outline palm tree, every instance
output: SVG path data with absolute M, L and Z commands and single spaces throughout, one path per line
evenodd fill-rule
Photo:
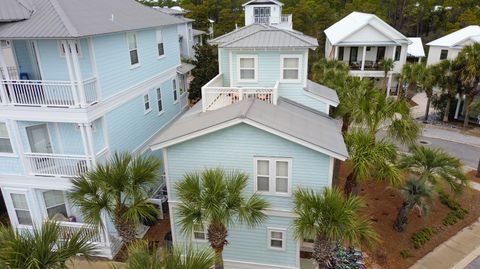
M 336 60 L 330 60 L 323 58 L 313 63 L 312 68 L 312 79 L 317 82 L 331 88 L 334 88 L 347 78 L 349 75 L 349 68 L 344 62 Z
M 433 89 L 434 87 L 437 83 L 437 77 L 441 72 L 441 71 L 440 67 L 436 65 L 427 67 L 428 66 L 421 65 L 421 68 L 419 68 L 420 74 L 419 73 L 418 83 L 420 87 L 420 89 L 424 91 L 427 97 L 427 101 L 424 120 L 426 122 L 428 121 L 428 117 L 430 108 L 431 100 L 433 93 Z
M 416 142 L 420 132 L 420 128 L 415 119 L 411 116 L 409 106 L 406 100 L 402 99 L 396 99 L 391 97 L 387 97 L 385 93 L 376 91 L 374 95 L 364 98 L 357 102 L 358 107 L 354 110 L 353 114 L 354 122 L 359 126 L 367 130 L 373 138 L 384 128 L 386 128 L 387 136 L 392 139 L 406 145 L 410 145 Z
M 447 102 L 445 108 L 445 113 L 443 117 L 443 122 L 448 122 L 449 113 L 451 105 L 451 101 L 457 93 L 458 78 L 455 72 L 455 62 L 450 60 L 446 59 L 437 64 L 437 71 L 436 76 L 437 84 L 441 89 L 443 94 L 447 95 Z
M 97 252 L 95 248 L 89 241 L 92 234 L 81 230 L 66 236 L 61 227 L 55 222 L 45 222 L 41 229 L 35 229 L 30 232 L 23 232 L 17 231 L 10 227 L 0 226 L 0 264 L 1 268 L 10 269 L 61 269 L 66 268 L 66 262 L 71 258 L 77 255 L 82 255 L 88 259 Z
M 409 214 L 412 209 L 417 208 L 424 214 L 428 212 L 428 204 L 431 200 L 434 195 L 434 190 L 431 184 L 424 180 L 415 178 L 410 178 L 412 179 L 407 180 L 404 185 L 400 188 L 400 192 L 405 200 L 401 207 L 399 209 L 394 227 L 397 232 L 403 232 L 408 221 Z
M 395 64 L 394 60 L 390 58 L 386 59 L 384 59 L 380 62 L 380 66 L 382 69 L 384 73 L 384 88 L 387 92 L 388 90 L 388 83 L 387 79 L 388 77 L 388 73 L 394 68 Z
M 467 98 L 464 107 L 465 107 L 464 122 L 464 127 L 468 127 L 470 110 L 470 106 L 475 96 L 479 93 L 480 73 L 480 43 L 475 43 L 470 45 L 463 48 L 458 55 L 456 59 L 460 66 L 458 74 L 461 80 L 463 85 L 467 88 Z
M 469 183 L 468 179 L 463 172 L 463 167 L 459 159 L 451 156 L 446 152 L 440 149 L 434 149 L 421 146 L 415 146 L 411 148 L 409 155 L 405 155 L 399 162 L 399 167 L 407 170 L 417 175 L 420 179 L 428 181 L 431 184 L 437 186 L 442 182 L 444 182 L 448 184 L 451 190 L 457 193 L 461 192 Z
M 73 180 L 73 187 L 69 197 L 74 205 L 78 206 L 86 221 L 98 225 L 102 224 L 102 213 L 105 211 L 112 220 L 115 227 L 125 243 L 129 244 L 135 240 L 137 224 L 143 219 L 153 219 L 152 212 L 155 212 L 155 208 L 148 200 L 147 192 L 156 184 L 157 176 L 160 166 L 159 160 L 153 157 L 142 158 L 141 156 L 134 157 L 127 153 L 115 153 L 111 160 L 105 164 L 99 164 L 93 171 L 88 172 Z
M 396 167 L 395 162 L 397 158 L 397 149 L 395 145 L 383 139 L 379 141 L 375 141 L 371 135 L 361 130 L 356 130 L 346 135 L 345 140 L 349 155 L 349 159 L 353 169 L 347 177 L 344 188 L 344 192 L 347 196 L 351 194 L 357 185 L 358 181 L 372 180 L 387 181 L 393 185 L 398 185 L 402 180 L 400 170 Z
M 403 66 L 400 76 L 402 83 L 405 82 L 408 84 L 407 89 L 406 95 L 407 99 L 410 99 L 415 93 L 417 89 L 417 85 L 419 77 L 420 71 L 422 65 L 418 63 L 408 63 Z M 403 98 L 403 90 L 399 95 L 400 98 Z
M 217 260 L 215 266 L 216 269 L 223 269 L 223 249 L 227 243 L 228 229 L 232 224 L 239 223 L 243 223 L 253 227 L 265 221 L 267 217 L 262 211 L 269 207 L 269 203 L 265 200 L 256 194 L 247 197 L 243 194 L 248 183 L 248 177 L 245 173 L 233 171 L 228 172 L 220 168 L 206 169 L 200 173 L 196 172 L 186 174 L 182 181 L 178 182 L 175 187 L 180 201 L 177 213 L 181 230 L 184 234 L 191 235 L 195 226 L 207 226 L 207 237 L 210 245 L 217 255 Z
M 128 257 L 125 263 L 125 269 L 210 269 L 215 263 L 215 253 L 210 249 L 195 250 L 189 246 L 184 252 L 179 248 L 174 248 L 171 253 L 157 249 L 150 250 L 147 241 L 137 241 L 128 247 Z
M 340 190 L 326 188 L 321 192 L 301 188 L 294 193 L 294 208 L 293 212 L 298 216 L 293 222 L 294 234 L 297 239 L 314 239 L 314 245 L 312 257 L 320 268 L 329 268 L 331 260 L 334 256 L 335 243 L 339 241 L 345 244 L 357 246 L 361 244 L 367 245 L 371 245 L 379 241 L 379 237 L 373 229 L 370 221 L 359 216 L 359 211 L 365 207 L 363 200 L 354 196 L 344 197 Z

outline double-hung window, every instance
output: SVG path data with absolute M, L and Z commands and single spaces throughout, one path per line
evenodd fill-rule
M 127 37 L 129 53 L 130 61 L 131 66 L 135 66 L 139 64 L 138 50 L 137 45 L 137 37 L 136 33 L 132 32 L 128 33 L 127 32 Z
M 24 193 L 11 193 L 10 196 L 12 201 L 18 224 L 23 225 L 29 225 L 29 226 L 33 225 L 33 223 L 26 196 Z
M 3 153 L 13 153 L 13 149 L 11 143 L 11 142 L 7 128 L 6 123 L 2 122 L 0 122 L 0 154 Z
M 299 81 L 300 79 L 300 56 L 282 56 L 281 59 L 281 68 L 282 72 L 281 76 L 283 81 Z
M 163 112 L 162 95 L 161 92 L 161 88 L 157 88 L 156 90 L 157 102 L 158 112 L 161 113 Z
M 444 49 L 442 49 L 440 55 L 440 60 L 442 60 L 447 59 L 448 55 L 448 50 Z
M 276 250 L 285 250 L 286 246 L 285 240 L 286 238 L 286 232 L 284 229 L 280 229 L 268 228 L 268 248 Z
M 178 93 L 176 79 L 173 79 L 172 81 L 173 97 L 174 102 L 176 102 L 178 99 Z
M 148 93 L 143 96 L 144 108 L 144 113 L 147 113 L 151 111 L 149 96 L 149 94 Z
M 238 57 L 238 68 L 239 72 L 238 77 L 239 77 L 239 81 L 244 81 L 248 82 L 249 81 L 253 82 L 256 81 L 257 77 L 257 57 L 255 56 L 245 56 L 243 55 Z
M 158 57 L 161 57 L 165 55 L 164 46 L 162 31 L 163 30 L 157 30 L 156 33 L 157 47 Z
M 207 233 L 205 225 L 197 224 L 195 224 L 193 230 L 193 240 L 198 241 L 207 241 Z
M 58 215 L 60 215 L 64 217 L 68 217 L 67 209 L 64 195 L 62 191 L 54 190 L 51 190 L 43 192 L 43 196 L 47 213 L 49 219 L 53 219 Z
M 284 196 L 288 196 L 291 195 L 291 189 L 292 159 L 288 158 L 278 158 L 260 157 L 256 157 L 255 160 L 255 168 L 254 187 L 255 191 L 264 194 Z

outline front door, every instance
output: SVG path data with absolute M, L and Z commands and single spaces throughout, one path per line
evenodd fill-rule
M 350 47 L 350 52 L 349 63 L 350 65 L 359 64 L 357 63 L 358 47 Z
M 47 126 L 46 124 L 39 124 L 41 125 L 37 125 L 26 127 L 26 130 L 30 147 L 31 152 L 36 153 L 52 153 L 52 148 Z
M 385 46 L 380 46 L 382 47 L 377 47 L 376 63 L 377 62 L 379 62 L 383 60 L 385 56 L 385 52 L 386 48 Z

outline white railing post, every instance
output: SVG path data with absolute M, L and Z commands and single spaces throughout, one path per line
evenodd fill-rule
M 243 97 L 244 93 L 242 88 L 238 88 L 239 100 L 240 101 L 244 100 L 243 99 Z
M 275 105 L 277 105 L 278 93 L 279 81 L 277 81 L 273 89 L 272 96 L 272 103 Z
M 76 44 L 75 42 L 71 40 L 67 40 L 68 47 L 71 53 L 73 65 L 73 68 L 78 89 L 78 95 L 80 104 L 80 107 L 85 107 L 86 105 L 86 98 L 84 86 L 80 67 Z M 78 40 L 78 46 L 80 45 Z
M 72 93 L 72 94 L 74 101 L 75 106 L 79 106 L 79 99 L 77 91 L 75 73 L 74 75 L 72 60 L 70 57 L 71 55 L 69 48 L 68 42 L 62 39 L 61 43 L 64 49 L 65 53 L 65 58 L 67 63 L 67 67 L 69 75 Z
M 201 98 L 202 104 L 202 111 L 205 112 L 206 112 L 207 108 L 207 95 L 205 87 L 202 87 L 201 90 L 202 98 L 201 96 L 202 100 Z

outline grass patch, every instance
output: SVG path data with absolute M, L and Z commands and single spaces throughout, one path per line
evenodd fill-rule
M 465 217 L 469 212 L 468 210 L 463 207 L 459 203 L 444 192 L 439 192 L 439 199 L 441 203 L 445 205 L 453 211 L 449 212 L 446 217 L 442 220 L 443 225 L 448 226 L 453 225 L 460 221 L 464 219 Z
M 405 259 L 409 258 L 413 256 L 410 251 L 411 250 L 406 249 L 404 249 L 400 251 L 400 256 L 404 259 Z
M 435 233 L 434 229 L 430 227 L 427 227 L 417 232 L 412 235 L 411 240 L 415 249 L 419 249 L 420 248 L 426 243 L 430 240 Z

